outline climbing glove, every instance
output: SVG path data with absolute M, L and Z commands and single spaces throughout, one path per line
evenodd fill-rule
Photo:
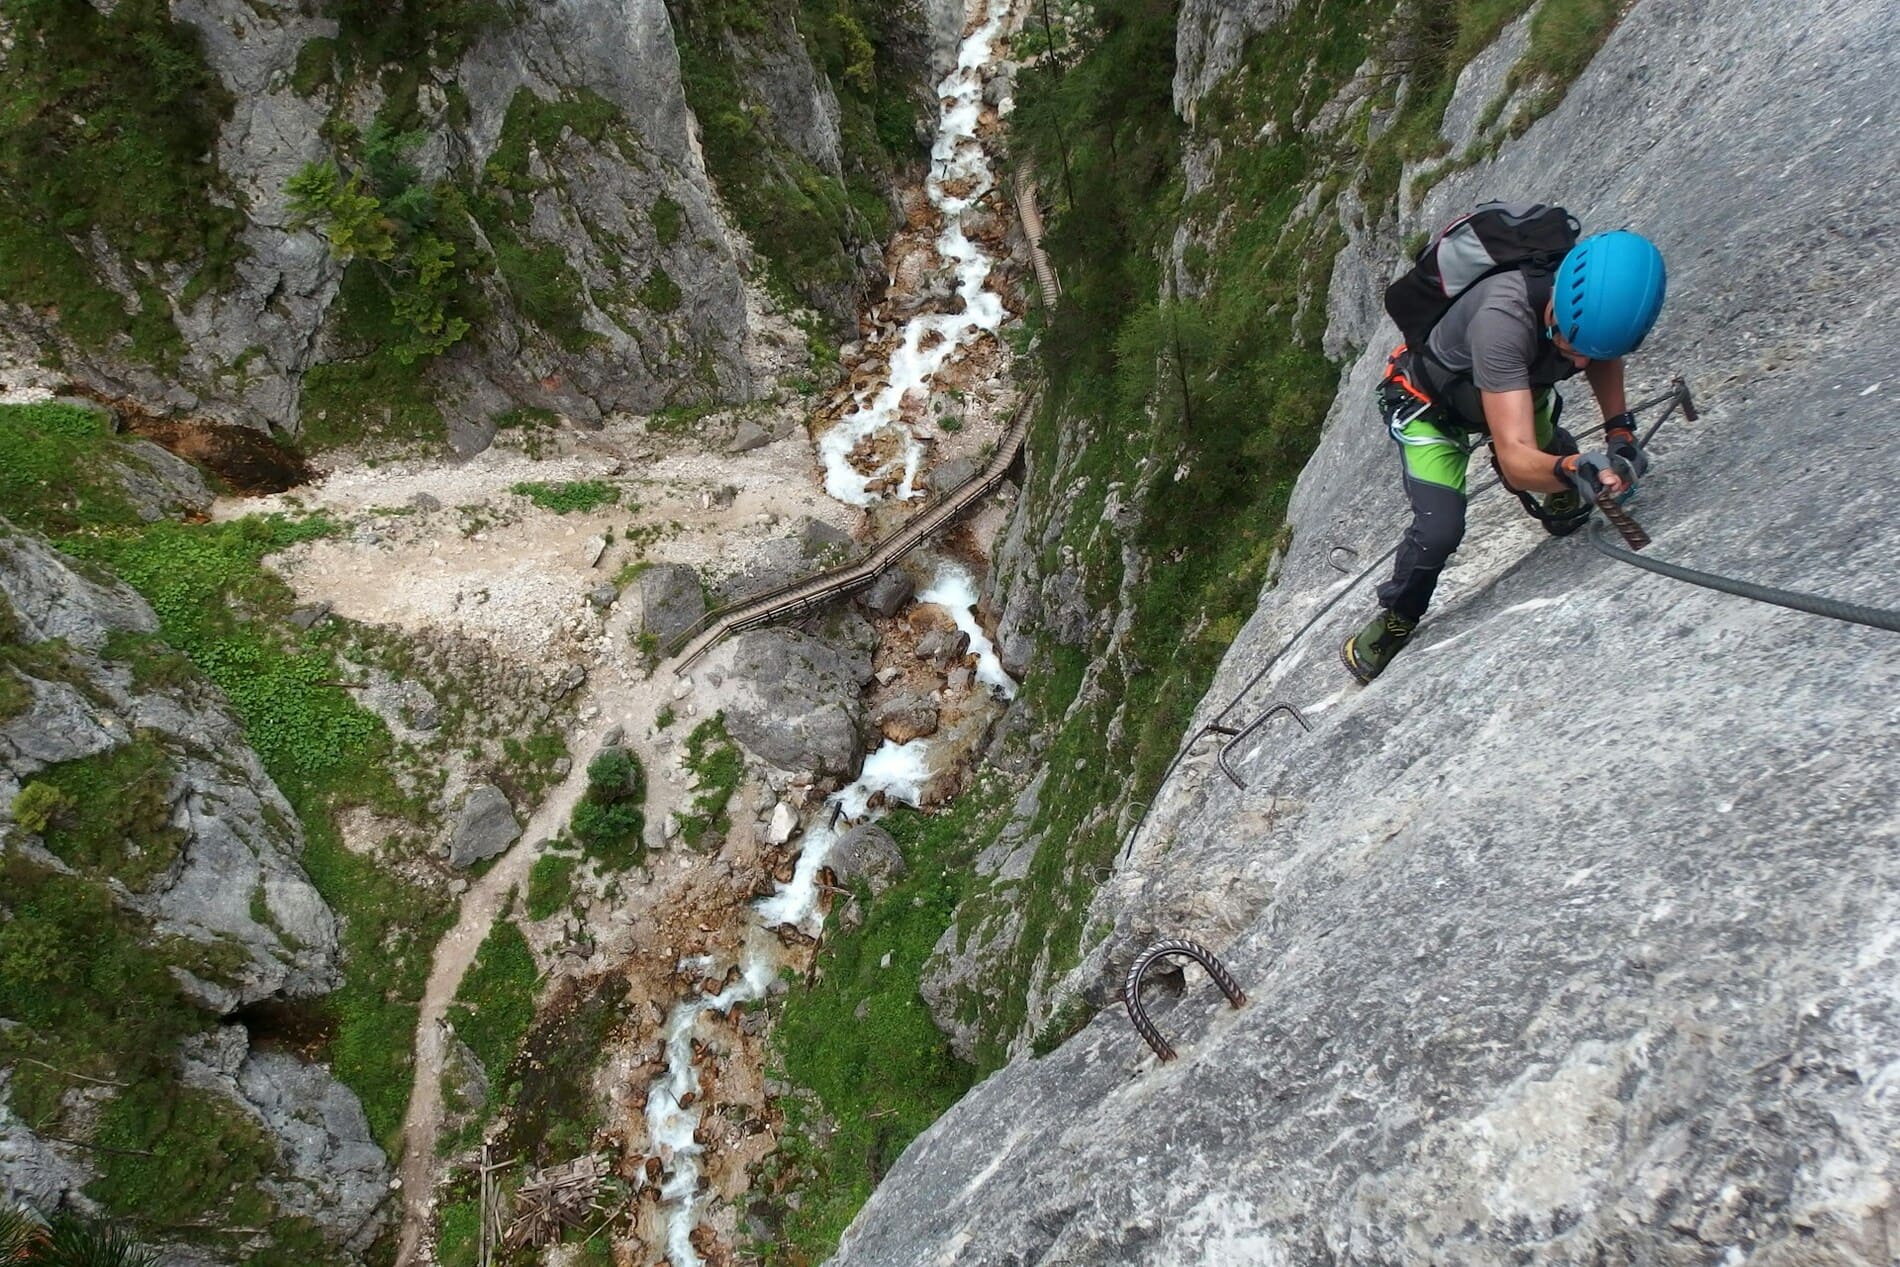
M 1622 459 L 1637 477 L 1645 475 L 1649 464 L 1647 456 L 1635 434 L 1636 419 L 1634 414 L 1626 411 L 1609 420 L 1605 427 L 1606 446 L 1612 458 Z
M 1600 453 L 1573 455 L 1560 458 L 1554 465 L 1553 473 L 1571 487 L 1587 502 L 1593 501 L 1605 491 L 1602 481 L 1604 473 L 1613 472 L 1622 478 L 1626 486 L 1633 486 L 1636 477 L 1635 470 L 1627 460 L 1610 454 Z

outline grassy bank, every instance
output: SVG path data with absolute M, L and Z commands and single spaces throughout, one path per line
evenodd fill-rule
M 780 1206 L 771 1243 L 753 1246 L 766 1263 L 797 1267 L 824 1261 L 847 1225 L 907 1144 L 967 1091 L 978 1071 L 952 1054 L 917 991 L 925 964 L 965 894 L 968 867 L 997 820 L 997 783 L 966 792 L 949 812 L 932 815 L 899 809 L 882 822 L 903 851 L 909 869 L 899 882 L 873 903 L 863 888 L 857 896 L 864 922 L 846 930 L 835 912 L 813 977 L 785 996 L 772 1038 L 784 1078 L 801 1091 L 781 1101 L 787 1120 L 781 1144 L 761 1179 L 775 1191 L 789 1187 L 801 1196 L 796 1208 Z
M 522 802 L 537 796 L 565 748 L 550 721 L 500 715 L 400 636 L 329 620 L 303 632 L 286 622 L 295 596 L 261 561 L 269 553 L 337 530 L 325 519 L 256 518 L 202 525 L 139 522 L 117 491 L 115 470 L 127 455 L 93 412 L 61 406 L 0 407 L 0 453 L 15 527 L 38 530 L 95 575 L 115 574 L 140 592 L 159 619 L 157 635 L 114 635 L 104 656 L 126 668 L 137 691 L 166 691 L 188 710 L 216 686 L 303 828 L 302 866 L 341 922 L 343 987 L 300 1009 L 321 1057 L 361 1099 L 375 1136 L 393 1148 L 409 1092 L 414 1025 L 433 946 L 449 921 L 447 886 L 414 883 L 409 855 L 433 837 L 444 752 L 476 752 Z M 234 948 L 161 935 L 110 898 L 106 876 L 136 888 L 160 874 L 179 842 L 160 811 L 179 755 L 147 733 L 97 756 L 50 767 L 34 777 L 47 848 L 76 868 L 66 877 L 9 854 L 0 925 L 0 1015 L 25 1023 L 0 1035 L 0 1061 L 14 1066 L 13 1105 L 30 1122 L 48 1120 L 78 1074 L 115 1086 L 97 1138 L 114 1149 L 92 1194 L 148 1237 L 180 1237 L 230 1249 L 239 1242 L 216 1229 L 265 1226 L 279 1251 L 315 1264 L 330 1260 L 305 1223 L 281 1218 L 259 1182 L 276 1172 L 275 1151 L 237 1107 L 178 1083 L 177 1048 L 215 1020 L 180 994 L 172 966 L 213 982 L 235 978 Z M 442 706 L 437 736 L 424 748 L 400 742 L 341 685 L 371 665 L 426 684 Z M 0 622 L 0 662 L 10 687 L 27 676 L 91 689 L 84 660 L 55 642 L 21 646 L 10 618 Z M 396 829 L 370 854 L 345 847 L 341 816 L 365 809 Z M 0 705 L 25 706 L 15 690 L 0 693 Z

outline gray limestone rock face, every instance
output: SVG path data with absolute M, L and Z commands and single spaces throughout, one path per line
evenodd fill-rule
M 901 850 L 889 833 L 874 823 L 866 823 L 852 828 L 836 841 L 827 857 L 827 863 L 838 877 L 841 884 L 848 887 L 863 881 L 868 886 L 874 898 L 882 895 L 905 874 L 907 866 Z
M 139 438 L 123 442 L 122 454 L 116 462 L 119 480 L 128 501 L 142 520 L 148 523 L 208 511 L 214 499 L 197 468 L 154 443 Z
M 449 845 L 448 860 L 452 866 L 462 870 L 502 853 L 520 837 L 522 829 L 506 796 L 501 789 L 491 784 L 483 784 L 472 789 L 456 814 Z
M 688 565 L 668 564 L 647 569 L 638 579 L 641 608 L 642 631 L 658 638 L 663 645 L 690 629 L 707 612 L 705 590 L 699 574 Z
M 263 1127 L 276 1146 L 287 1178 L 266 1180 L 262 1185 L 286 1215 L 311 1219 L 331 1242 L 357 1253 L 368 1248 L 387 1222 L 392 1169 L 382 1149 L 375 1142 L 359 1100 L 323 1066 L 307 1063 L 281 1051 L 253 1050 L 243 1025 L 227 1025 L 187 1041 L 180 1057 L 185 1083 L 226 1097 Z
M 43 1138 L 14 1112 L 9 1104 L 11 1076 L 9 1069 L 0 1068 L 0 1201 L 21 1203 L 43 1212 L 57 1209 L 69 1194 L 79 1194 L 97 1175 L 84 1149 Z
M 28 643 L 58 639 L 87 652 L 98 652 L 113 632 L 157 633 L 157 618 L 135 591 L 119 582 L 95 580 L 76 571 L 66 557 L 39 538 L 21 533 L 0 519 L 0 588 L 20 624 L 22 639 Z
M 1271 28 L 1292 5 L 1292 0 L 1183 0 L 1178 17 L 1174 98 L 1177 111 L 1191 121 L 1201 97 L 1237 66 L 1250 39 Z
M 921 1267 L 946 1261 L 1173 1267 L 1197 1264 L 1861 1265 L 1889 1262 L 1900 1208 L 1900 1103 L 1877 1088 L 1900 1050 L 1896 762 L 1892 636 L 1686 586 L 1615 562 L 1580 537 L 1553 541 L 1501 494 L 1473 499 L 1469 532 L 1418 635 L 1379 681 L 1361 690 L 1341 675 L 1336 646 L 1375 605 L 1327 563 L 1337 544 L 1375 560 L 1406 522 L 1389 443 L 1367 419 L 1388 334 L 1375 301 L 1397 248 L 1335 276 L 1329 346 L 1360 348 L 1291 504 L 1292 543 L 1280 579 L 1234 642 L 1189 735 L 1267 671 L 1237 712 L 1243 725 L 1280 700 L 1301 708 L 1312 732 L 1280 717 L 1229 753 L 1244 789 L 1213 768 L 1214 739 L 1190 751 L 1088 915 L 1094 941 L 1059 995 L 1108 1003 L 1120 968 L 1158 936 L 1192 936 L 1220 954 L 1249 997 L 1234 1011 L 1193 967 L 1179 996 L 1152 989 L 1151 1012 L 1180 1059 L 1159 1064 L 1113 1006 L 1048 1055 L 1013 1060 L 911 1144 L 842 1239 L 839 1267 Z M 1653 533 L 1653 556 L 1889 608 L 1900 527 L 1882 508 L 1899 477 L 1885 317 L 1900 300 L 1889 193 L 1875 178 L 1900 152 L 1900 89 L 1886 69 L 1896 10 L 1833 0 L 1796 11 L 1756 0 L 1709 8 L 1638 0 L 1560 106 L 1485 165 L 1446 178 L 1398 234 L 1427 227 L 1500 189 L 1565 203 L 1591 228 L 1631 225 L 1656 239 L 1672 269 L 1663 321 L 1629 365 L 1638 399 L 1683 372 L 1699 390 L 1700 421 L 1671 420 L 1632 513 Z M 1297 644 L 1293 635 L 1340 592 L 1346 596 Z
M 424 139 L 414 158 L 425 180 L 479 185 L 517 102 L 601 102 L 618 114 L 605 133 L 571 128 L 526 156 L 533 188 L 520 193 L 519 248 L 559 260 L 575 284 L 564 288 L 576 315 L 551 331 L 532 318 L 506 278 L 491 268 L 469 276 L 493 316 L 428 366 L 426 388 L 444 414 L 452 444 L 465 453 L 490 443 L 498 416 L 517 407 L 551 408 L 583 427 L 616 410 L 644 412 L 683 400 L 737 402 L 755 398 L 744 284 L 752 249 L 733 229 L 707 173 L 680 74 L 680 57 L 664 0 L 566 0 L 498 9 L 460 56 L 417 89 L 413 122 Z M 344 267 L 319 232 L 293 214 L 285 186 L 306 164 L 339 159 L 325 122 L 337 118 L 364 128 L 385 103 L 375 74 L 310 79 L 312 41 L 337 39 L 337 21 L 286 0 L 179 0 L 170 16 L 197 36 L 208 68 L 232 101 L 212 151 L 223 183 L 216 197 L 241 213 L 229 276 L 208 287 L 197 264 L 132 267 L 104 242 L 79 243 L 109 288 L 135 309 L 156 285 L 185 348 L 175 367 L 146 364 L 126 341 L 105 352 L 72 343 L 48 314 L 0 302 L 0 339 L 31 363 L 55 357 L 72 379 L 151 408 L 294 432 L 303 425 L 305 373 L 317 365 L 362 355 L 335 309 Z M 724 50 L 768 134 L 797 162 L 840 182 L 848 165 L 837 99 L 793 23 L 775 13 Z M 877 253 L 865 243 L 836 278 L 815 286 L 817 302 L 842 321 L 864 285 L 881 275 Z M 495 249 L 483 226 L 468 223 L 484 253 Z M 921 49 L 899 50 L 906 65 L 922 63 Z
M 965 905 L 936 943 L 920 978 L 920 993 L 938 1029 L 945 1034 L 953 1051 L 962 1059 L 975 1061 L 982 1038 L 977 1013 L 969 1005 L 971 999 L 995 994 L 993 983 L 1006 971 L 1023 925 L 1019 902 L 1009 892 L 1024 880 L 1043 838 L 1029 829 L 1040 808 L 1041 794 L 1048 772 L 1044 768 L 1018 796 L 998 837 L 980 853 L 973 867 L 987 901 Z
M 9 528 L 0 539 L 0 590 L 28 644 L 61 640 L 69 650 L 67 668 L 84 680 L 85 690 L 69 681 L 27 678 L 33 703 L 0 727 L 0 806 L 7 804 L 45 766 L 106 754 L 141 737 L 160 748 L 171 768 L 168 795 L 169 826 L 180 836 L 176 857 L 134 891 L 121 885 L 117 900 L 152 921 L 153 933 L 242 950 L 243 956 L 220 981 L 195 983 L 194 996 L 222 1010 L 274 995 L 306 997 L 332 990 L 340 980 L 336 919 L 311 884 L 298 862 L 304 845 L 296 816 L 245 741 L 243 729 L 219 695 L 201 686 L 135 692 L 129 672 L 95 657 L 114 632 L 155 633 L 157 618 L 133 590 L 84 577 L 46 543 Z
M 864 721 L 861 690 L 871 677 L 870 656 L 863 651 L 845 648 L 794 630 L 766 629 L 742 634 L 717 647 L 694 673 L 703 693 L 702 710 L 724 712 L 729 734 L 757 758 L 788 772 L 847 777 L 859 766 Z
M 915 594 L 916 582 L 907 571 L 900 567 L 893 567 L 880 575 L 869 587 L 858 594 L 857 601 L 866 608 L 884 617 L 894 616 Z

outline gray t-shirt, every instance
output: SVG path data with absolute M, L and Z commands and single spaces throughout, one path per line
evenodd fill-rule
M 1533 311 L 1524 272 L 1515 268 L 1480 280 L 1459 297 L 1435 327 L 1427 344 L 1431 358 L 1456 375 L 1468 375 L 1480 390 L 1496 392 L 1543 388 L 1576 374 L 1577 368 L 1541 336 L 1542 313 Z

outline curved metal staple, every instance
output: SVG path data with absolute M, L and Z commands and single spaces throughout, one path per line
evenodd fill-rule
M 1238 789 L 1244 791 L 1248 786 L 1228 762 L 1228 753 L 1249 735 L 1263 726 L 1275 716 L 1283 713 L 1293 718 L 1306 732 L 1311 733 L 1313 727 L 1295 706 L 1284 702 L 1275 704 L 1253 722 L 1229 739 L 1221 748 L 1217 756 L 1217 764 Z
M 1244 992 L 1219 959 L 1198 943 L 1184 938 L 1170 938 L 1156 943 L 1141 954 L 1131 966 L 1124 982 L 1123 1000 L 1134 1027 L 1163 1062 L 1174 1060 L 1177 1054 L 1148 1016 L 1139 999 L 1144 976 L 1160 960 L 1169 957 L 1189 958 L 1199 963 L 1235 1009 L 1244 1005 L 1246 998 Z
M 1356 548 L 1341 544 L 1335 544 L 1329 551 L 1327 558 L 1327 564 L 1339 573 L 1351 575 L 1351 566 L 1342 566 L 1337 560 L 1337 556 L 1343 553 L 1349 556 L 1352 561 L 1356 562 L 1360 557 L 1360 553 Z

